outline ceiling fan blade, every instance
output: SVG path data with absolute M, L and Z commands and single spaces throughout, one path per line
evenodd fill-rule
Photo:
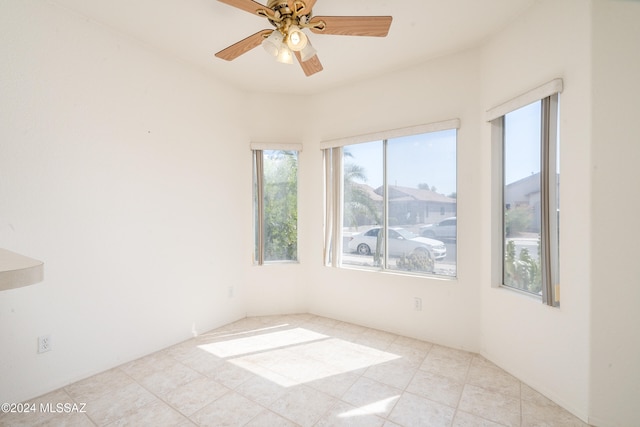
M 229 61 L 233 60 L 252 49 L 260 45 L 265 38 L 274 31 L 272 30 L 262 30 L 226 48 L 215 54 L 216 57 Z
M 317 55 L 315 55 L 311 58 L 306 61 L 302 62 L 301 55 L 299 51 L 294 51 L 295 55 L 303 70 L 306 76 L 310 76 L 314 74 L 323 70 L 323 67 Z
M 392 16 L 315 16 L 310 21 L 310 30 L 315 33 L 320 34 L 342 35 L 355 36 L 364 36 L 383 37 L 387 36 L 392 20 Z
M 248 12 L 255 15 L 262 16 L 266 16 L 269 18 L 274 18 L 274 11 L 263 5 L 259 3 L 252 0 L 218 0 L 221 2 L 237 8 Z

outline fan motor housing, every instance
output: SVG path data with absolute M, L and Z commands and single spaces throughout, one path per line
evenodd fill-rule
M 267 4 L 267 7 L 273 10 L 275 10 L 284 7 L 288 7 L 287 0 L 269 0 Z
M 302 9 L 299 5 L 305 5 L 304 1 L 296 0 L 293 2 L 293 6 L 296 10 L 290 10 L 289 5 L 287 0 L 268 0 L 267 7 L 275 12 L 280 12 L 281 16 L 294 15 L 298 11 Z M 305 14 L 309 15 L 310 13 Z

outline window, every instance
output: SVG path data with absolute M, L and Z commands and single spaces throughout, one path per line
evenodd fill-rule
M 382 138 L 377 135 L 358 137 L 354 143 L 351 139 L 324 143 L 326 187 L 325 263 L 332 266 L 394 271 L 455 277 L 457 272 L 456 259 L 457 233 L 455 223 L 457 204 L 456 179 L 457 119 L 452 121 L 389 132 Z M 440 227 L 441 221 L 446 221 L 450 225 Z
M 255 243 L 254 260 L 259 265 L 272 262 L 297 261 L 297 187 L 298 153 L 296 149 L 286 150 L 272 150 L 254 149 L 254 217 Z
M 559 250 L 559 234 L 558 230 L 559 212 L 559 181 L 560 177 L 558 131 L 558 93 L 561 89 L 561 81 L 556 80 L 533 92 L 525 95 L 511 104 L 511 109 L 492 119 L 494 140 L 500 147 L 499 156 L 502 164 L 500 181 L 501 193 L 501 225 L 500 229 L 501 281 L 502 286 L 538 296 L 548 305 L 559 305 Z M 548 93 L 533 101 L 533 97 L 540 96 L 542 91 Z

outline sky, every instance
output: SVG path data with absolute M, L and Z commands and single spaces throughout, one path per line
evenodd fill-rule
M 388 140 L 388 184 L 416 188 L 421 183 L 425 183 L 432 187 L 435 186 L 437 192 L 447 195 L 456 192 L 456 130 L 450 130 Z M 366 184 L 374 188 L 381 186 L 383 181 L 382 148 L 382 140 L 345 147 L 345 151 L 350 153 L 352 157 L 347 157 L 344 162 L 354 162 L 364 167 L 367 177 Z
M 538 101 L 521 108 L 510 113 L 505 116 L 505 182 L 508 184 L 536 173 L 540 173 L 540 135 L 541 121 L 540 116 L 541 102 Z

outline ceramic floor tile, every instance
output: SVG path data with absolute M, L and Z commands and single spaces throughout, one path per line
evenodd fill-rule
M 359 408 L 348 404 L 344 402 L 338 402 L 335 406 L 331 408 L 315 426 L 318 427 L 339 427 L 343 426 L 347 427 L 380 427 L 386 422 L 383 418 L 371 413 L 365 408 Z
M 543 395 L 527 385 L 523 383 L 521 386 L 523 425 L 562 425 L 588 427 L 588 424 L 580 420 Z
M 320 340 L 314 342 L 306 343 L 297 346 L 294 348 L 288 350 L 302 357 L 312 358 L 330 363 L 333 358 L 340 357 L 344 349 L 344 345 L 338 340 L 332 337 L 327 337 L 326 339 Z
M 267 406 L 283 395 L 286 391 L 286 387 L 261 376 L 256 375 L 243 383 L 235 389 L 239 393 L 248 398 L 262 405 Z
M 313 426 L 337 401 L 335 398 L 307 386 L 304 385 L 290 388 L 286 393 L 268 407 L 278 414 L 304 427 Z
M 190 352 L 188 352 L 181 350 L 182 354 L 178 356 L 181 363 L 202 374 L 202 375 L 209 376 L 214 375 L 218 368 L 225 363 L 225 360 L 217 357 L 196 345 Z
M 170 391 L 163 396 L 163 399 L 186 416 L 190 416 L 205 406 L 219 398 L 230 390 L 228 388 L 209 378 L 202 377 L 184 384 Z
M 289 420 L 280 416 L 269 410 L 264 410 L 255 417 L 243 427 L 296 427 L 298 425 Z
M 276 348 L 279 345 L 273 345 L 265 338 L 260 334 L 247 336 L 237 337 L 228 337 L 224 339 L 218 339 L 212 342 L 204 343 L 200 344 L 200 347 L 215 356 L 227 360 L 230 358 L 242 356 L 250 354 L 258 354 L 264 351 Z
M 434 347 L 430 350 L 420 368 L 420 369 L 448 377 L 459 382 L 464 382 L 466 378 L 473 356 L 472 354 L 458 350 L 446 348 L 441 346 L 434 345 Z
M 332 327 L 341 322 L 338 320 L 322 316 L 315 316 L 310 319 L 309 322 L 316 324 L 327 326 L 331 326 Z
M 338 330 L 346 332 L 350 334 L 359 335 L 363 334 L 368 328 L 358 325 L 350 323 L 344 322 L 339 322 L 333 327 Z
M 548 427 L 558 426 L 575 427 L 586 427 L 587 424 L 557 405 L 545 398 L 548 402 L 543 402 L 542 399 L 530 400 L 522 400 L 522 426 L 525 427 L 543 426 Z
M 48 417 L 41 423 L 36 424 L 39 427 L 94 427 L 95 425 L 85 414 L 79 413 L 73 413 L 69 414 L 63 413 L 52 414 L 52 415 Z M 0 425 L 3 425 L 1 421 L 0 419 Z M 14 427 L 17 425 L 13 425 Z
M 398 345 L 409 348 L 419 350 L 425 353 L 429 352 L 434 346 L 432 343 L 408 337 L 398 336 L 396 340 L 392 343 L 395 345 Z
M 304 328 L 296 327 L 291 328 L 286 328 L 266 333 L 263 337 L 268 349 L 277 348 L 296 348 L 298 345 L 311 342 L 321 341 L 328 338 L 327 335 L 319 333 Z
M 588 427 L 588 425 L 576 417 L 564 410 L 553 411 L 545 410 L 547 411 L 531 414 L 523 414 L 521 427 Z
M 521 409 L 520 400 L 515 398 L 491 391 L 472 385 L 467 384 L 464 388 L 463 393 L 458 408 L 463 411 L 507 426 L 519 426 L 521 423 Z
M 354 385 L 343 395 L 342 400 L 347 403 L 367 411 L 372 414 L 385 417 L 389 414 L 402 394 L 402 390 L 390 386 L 365 377 L 362 377 L 356 381 Z
M 295 383 L 300 384 L 328 377 L 338 372 L 336 369 L 321 361 L 308 357 L 299 356 L 293 352 L 285 351 L 278 360 L 263 362 L 258 364 L 276 373 L 288 378 L 292 379 Z
M 407 388 L 407 391 L 426 398 L 453 407 L 457 407 L 465 384 L 456 381 L 450 378 L 426 371 L 418 370 Z
M 77 402 L 87 402 L 92 401 L 112 392 L 114 390 L 134 383 L 134 380 L 128 375 L 119 369 L 115 368 L 93 376 L 65 387 L 66 392 Z
M 503 370 L 485 359 L 478 356 L 473 359 L 470 366 L 466 382 L 483 388 L 489 390 L 517 398 L 520 398 L 520 381 Z
M 458 410 L 455 416 L 452 427 L 503 427 L 503 425 L 482 418 L 462 411 Z
M 199 347 L 201 343 L 196 339 L 191 339 L 168 348 L 163 352 L 167 355 L 182 363 L 193 358 L 198 358 L 198 356 L 208 356 L 207 359 L 211 362 L 216 362 L 220 363 L 225 360 Z
M 454 417 L 455 409 L 410 393 L 403 393 L 394 408 L 389 417 L 390 420 L 405 427 L 420 427 L 427 426 L 431 427 L 450 426 Z
M 324 426 L 348 426 L 398 427 L 446 425 L 456 427 L 542 426 L 583 427 L 588 426 L 559 406 L 479 355 L 324 317 L 303 314 L 247 318 L 202 334 L 168 348 L 91 377 L 32 400 L 37 403 L 86 403 L 85 414 L 0 414 L 0 426 L 107 426 L 128 425 L 285 427 Z
M 86 408 L 88 416 L 95 422 L 100 425 L 104 425 L 134 413 L 142 407 L 156 400 L 156 397 L 137 383 L 131 383 L 131 384 L 113 391 L 95 400 L 87 402 Z
M 231 427 L 242 426 L 248 422 L 265 409 L 263 407 L 252 401 L 233 391 L 230 392 L 208 405 L 190 417 L 190 419 L 200 426 L 210 427 L 220 427 L 227 426 Z
M 182 385 L 201 378 L 205 378 L 203 375 L 188 367 L 180 363 L 176 362 L 169 366 L 165 367 L 162 371 L 156 372 L 139 380 L 139 383 L 148 390 L 157 395 L 162 397 L 174 390 Z
M 209 373 L 207 373 L 208 377 L 231 389 L 237 387 L 254 376 L 253 373 L 229 362 L 224 363 L 219 365 Z
M 413 347 L 401 344 L 396 341 L 386 348 L 385 351 L 398 357 L 404 360 L 413 367 L 417 368 L 421 366 L 425 359 L 429 351 L 419 347 Z
M 335 355 L 332 359 L 327 361 L 330 365 L 341 372 L 352 371 L 365 368 L 392 360 L 400 359 L 402 357 L 391 353 L 382 351 L 354 343 L 342 340 L 335 341 L 336 348 Z
M 364 372 L 364 369 L 352 371 L 337 374 L 309 382 L 307 385 L 315 389 L 337 398 L 341 398 Z
M 158 372 L 161 372 L 175 364 L 177 361 L 165 352 L 157 352 L 145 357 L 143 357 L 120 366 L 119 368 L 127 374 L 136 380 L 139 380 Z
M 403 390 L 411 381 L 418 368 L 410 362 L 402 358 L 370 366 L 365 372 L 363 376 L 376 380 L 380 382 Z
M 367 329 L 357 338 L 355 342 L 367 346 L 381 350 L 385 350 L 397 339 L 397 335 L 386 332 L 373 329 Z
M 262 378 L 283 387 L 291 387 L 299 384 L 299 382 L 275 372 L 269 368 L 256 364 L 244 361 L 245 360 L 235 359 L 231 363 L 239 368 L 243 369 L 252 375 L 245 381 L 234 388 L 241 387 L 246 382 L 256 377 Z
M 143 406 L 121 418 L 107 425 L 107 427 L 138 426 L 153 426 L 174 427 L 193 426 L 193 424 L 184 416 L 160 401 L 153 401 L 147 405 Z

